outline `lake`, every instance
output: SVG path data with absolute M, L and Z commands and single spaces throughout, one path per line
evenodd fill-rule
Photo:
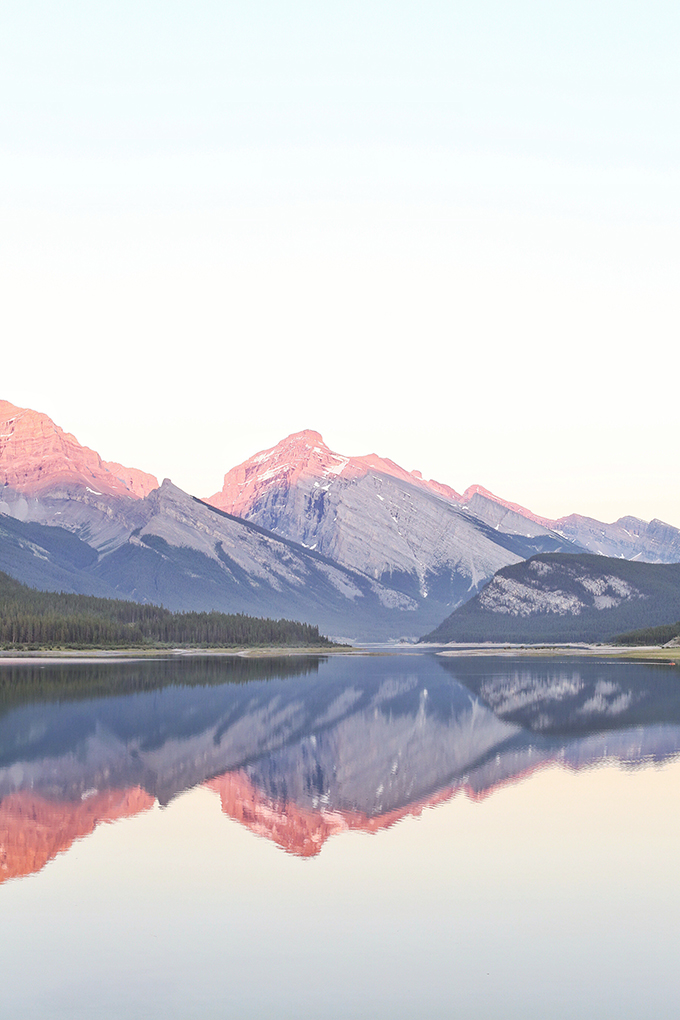
M 674 665 L 570 658 L 443 657 L 428 653 L 264 659 L 194 658 L 135 662 L 0 666 L 0 1015 L 25 1020 L 175 1018 L 442 1018 L 676 1018 L 680 1005 L 677 957 L 680 951 L 680 669 Z

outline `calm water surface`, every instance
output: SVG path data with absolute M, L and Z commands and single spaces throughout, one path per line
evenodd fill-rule
M 45 667 L 0 665 L 0 1016 L 23 1018 L 133 1018 L 398 1018 L 675 1018 L 680 1008 L 680 818 L 680 669 L 672 666 L 587 660 L 460 658 L 407 654 L 310 660 L 201 660 Z

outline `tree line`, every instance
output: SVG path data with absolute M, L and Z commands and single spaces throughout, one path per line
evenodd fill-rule
M 268 646 L 272 645 L 328 647 L 333 643 L 319 633 L 318 626 L 283 619 L 277 620 L 216 612 L 192 612 L 174 613 L 160 606 L 91 596 L 37 591 L 0 572 L 0 644 L 6 648 L 39 646 L 68 647 L 192 646 L 199 647 Z
M 611 643 L 628 646 L 663 645 L 680 635 L 680 620 L 677 623 L 639 629 L 616 636 Z

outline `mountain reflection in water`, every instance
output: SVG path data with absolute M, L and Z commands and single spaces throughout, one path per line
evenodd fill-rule
M 216 659 L 86 666 L 0 667 L 0 880 L 31 874 L 102 822 L 135 814 L 201 783 L 218 794 L 225 813 L 296 856 L 316 855 L 330 835 L 354 828 L 374 832 L 462 792 L 476 800 L 551 763 L 579 770 L 610 760 L 633 766 L 662 762 L 680 752 L 680 675 L 674 666 L 588 660 L 460 658 L 407 655 L 266 660 Z

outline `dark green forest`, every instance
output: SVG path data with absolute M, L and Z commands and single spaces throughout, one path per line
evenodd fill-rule
M 226 614 L 218 612 L 194 612 L 174 613 L 160 606 L 81 595 L 37 591 L 0 572 L 0 648 L 54 648 L 171 647 L 304 646 L 329 647 L 333 643 L 319 634 L 318 626 L 286 620 L 261 619 L 240 614 Z
M 616 644 L 630 646 L 663 645 L 680 635 L 680 620 L 676 623 L 644 628 L 618 635 L 612 641 Z

